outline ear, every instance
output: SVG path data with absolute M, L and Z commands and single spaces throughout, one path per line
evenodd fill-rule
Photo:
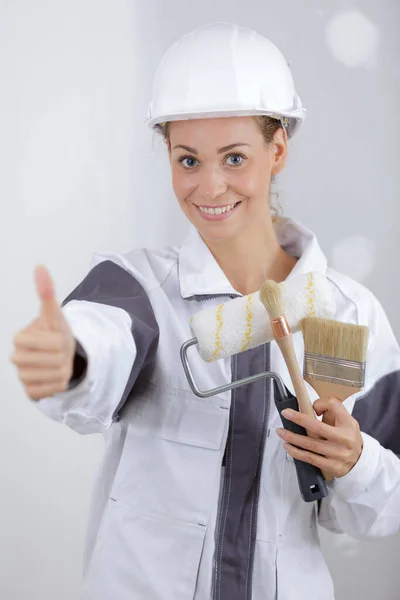
M 287 133 L 285 129 L 279 128 L 275 133 L 272 142 L 272 166 L 271 173 L 275 175 L 281 172 L 284 168 L 286 164 L 287 152 Z

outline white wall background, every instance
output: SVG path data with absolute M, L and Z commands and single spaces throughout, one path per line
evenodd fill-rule
M 155 142 L 145 123 L 152 75 L 162 53 L 179 35 L 213 20 L 228 20 L 254 28 L 272 39 L 285 52 L 309 115 L 303 130 L 293 144 L 288 169 L 277 185 L 285 211 L 316 231 L 334 267 L 367 284 L 383 302 L 397 336 L 400 332 L 398 260 L 399 187 L 399 110 L 400 91 L 398 71 L 400 10 L 397 0 L 266 1 L 204 0 L 199 4 L 173 0 L 68 0 L 0 0 L 0 198 L 2 213 L 0 224 L 1 327 L 0 512 L 0 597 L 5 600 L 72 600 L 78 596 L 82 548 L 91 485 L 101 452 L 101 438 L 82 437 L 44 418 L 26 398 L 9 361 L 14 333 L 36 316 L 38 305 L 33 285 L 33 267 L 41 261 L 51 269 L 61 301 L 85 275 L 92 253 L 101 249 L 125 250 L 139 245 L 154 246 L 180 241 L 186 225 L 176 206 L 170 187 L 168 166 L 161 142 Z M 400 536 L 369 544 L 323 535 L 324 548 L 335 580 L 338 600 L 396 600 L 400 595 L 400 576 L 397 560 L 400 550 Z

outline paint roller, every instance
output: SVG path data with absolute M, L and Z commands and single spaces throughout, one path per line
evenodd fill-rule
M 209 390 L 203 391 L 199 389 L 193 377 L 187 355 L 190 346 L 196 346 L 199 354 L 204 361 L 210 362 L 232 356 L 274 340 L 273 330 L 268 312 L 260 299 L 260 290 L 252 294 L 242 296 L 200 311 L 193 316 L 190 323 L 193 336 L 181 346 L 181 359 L 185 373 L 192 391 L 199 397 L 206 398 L 270 376 L 269 372 L 261 373 Z M 309 272 L 290 277 L 279 285 L 286 319 L 292 333 L 300 332 L 303 319 L 310 317 L 324 319 L 332 319 L 337 309 L 332 287 L 325 276 L 319 272 Z M 285 388 L 278 374 L 272 373 L 280 391 Z
M 194 337 L 183 344 L 181 350 L 181 358 L 184 370 L 192 391 L 199 397 L 206 398 L 253 382 L 263 378 L 273 379 L 275 386 L 275 404 L 280 414 L 286 408 L 299 409 L 296 397 L 290 394 L 279 375 L 273 372 L 264 372 L 209 390 L 201 391 L 194 380 L 187 357 L 188 348 L 195 345 L 203 361 L 211 362 L 243 352 L 274 340 L 274 335 L 269 314 L 260 298 L 260 291 L 253 294 L 246 295 L 198 312 L 191 319 L 191 329 Z M 336 305 L 332 288 L 325 276 L 317 271 L 293 276 L 279 284 L 285 315 L 288 325 L 293 333 L 300 331 L 302 320 L 308 317 L 330 319 L 335 315 Z M 328 494 L 324 478 L 320 470 L 310 464 L 295 460 L 296 471 L 301 495 L 306 502 L 320 500 Z M 282 418 L 283 425 L 299 434 L 308 435 L 304 429 Z
M 272 341 L 274 337 L 269 316 L 260 298 L 260 291 L 230 300 L 217 306 L 201 310 L 192 317 L 190 325 L 194 337 L 183 345 L 183 349 L 196 344 L 200 357 L 207 362 L 229 357 L 244 351 Z M 286 318 L 293 334 L 301 330 L 301 321 L 307 317 L 315 317 L 329 319 L 334 315 L 336 307 L 332 289 L 325 276 L 317 271 L 291 277 L 279 285 L 281 289 Z

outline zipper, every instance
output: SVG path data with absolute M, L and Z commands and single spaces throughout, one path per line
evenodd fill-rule
M 257 471 L 256 480 L 256 500 L 255 504 L 256 526 L 251 533 L 251 552 L 249 560 L 250 561 L 248 583 L 248 588 L 246 589 L 245 596 L 246 600 L 252 598 L 252 583 L 254 566 L 255 546 L 257 527 L 257 523 L 259 503 L 260 487 L 262 469 L 264 453 L 266 443 L 270 410 L 272 390 L 272 381 L 266 379 L 264 384 L 269 386 L 269 390 L 266 395 L 266 402 L 265 413 L 260 450 L 260 458 Z M 265 367 L 267 371 L 270 366 L 270 344 L 264 346 L 266 354 L 268 348 L 268 359 L 265 355 Z
M 221 466 L 222 467 L 225 458 L 226 459 L 224 481 L 219 510 L 219 515 L 217 537 L 218 542 L 214 556 L 214 579 L 213 600 L 217 600 L 218 596 L 217 591 L 220 569 L 220 557 L 222 549 L 222 542 L 223 538 L 220 534 L 221 530 L 223 515 L 223 511 L 225 508 L 224 502 L 226 497 L 228 482 L 229 470 L 228 459 L 230 443 L 232 435 L 232 431 L 230 427 L 230 432 L 227 439 Z M 185 299 L 189 301 L 194 300 L 198 302 L 205 302 L 208 300 L 220 298 L 225 298 L 234 299 L 240 297 L 240 294 L 231 294 L 223 293 L 221 294 L 199 295 L 194 295 Z M 232 382 L 237 380 L 237 365 L 236 356 L 232 356 L 231 360 Z M 231 407 L 235 400 L 236 389 L 231 390 Z
M 202 302 L 206 301 L 210 299 L 225 298 L 236 299 L 234 298 L 243 297 L 239 294 L 235 294 L 221 293 L 222 294 L 208 295 L 194 295 L 184 299 L 190 301 L 195 300 L 198 302 Z
M 220 578 L 220 564 L 222 549 L 223 537 L 221 533 L 223 514 L 225 508 L 225 501 L 230 474 L 229 469 L 229 452 L 230 444 L 233 433 L 233 429 L 231 429 L 226 445 L 223 457 L 225 457 L 225 471 L 223 488 L 221 498 L 217 537 L 218 541 L 214 559 L 214 579 L 213 600 L 218 600 L 219 596 L 217 591 Z M 254 507 L 254 512 L 256 520 L 258 515 L 261 476 L 264 452 L 266 443 L 271 402 L 272 388 L 270 380 L 265 380 L 265 385 L 270 385 L 266 395 L 266 402 L 260 449 L 260 457 L 256 477 L 256 499 Z M 245 592 L 245 599 L 251 599 L 252 593 L 252 583 L 254 567 L 255 547 L 255 541 L 257 530 L 257 522 L 251 533 L 251 552 L 249 558 L 249 569 L 248 586 Z M 226 297 L 232 299 L 240 297 L 240 294 L 217 294 L 215 295 L 193 296 L 186 299 L 201 302 L 211 299 Z M 237 381 L 237 355 L 231 357 L 232 382 Z M 270 366 L 270 346 L 266 344 L 264 347 L 266 368 Z M 236 387 L 231 391 L 231 411 L 236 399 Z
M 214 563 L 214 579 L 213 600 L 217 600 L 218 596 L 217 591 L 220 570 L 219 568 L 223 537 L 221 534 L 221 529 L 223 516 L 224 502 L 225 501 L 228 484 L 229 474 L 229 453 L 230 443 L 233 433 L 233 429 L 229 427 L 230 431 L 227 441 L 224 456 L 226 456 L 226 461 L 224 479 L 224 483 L 221 498 L 217 536 L 218 543 L 215 554 Z M 232 382 L 237 380 L 237 358 L 235 354 L 231 360 L 232 378 Z M 236 387 L 231 392 L 231 410 L 236 398 Z

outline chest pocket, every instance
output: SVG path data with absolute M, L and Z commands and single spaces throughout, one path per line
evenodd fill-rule
M 229 422 L 229 411 L 225 402 L 217 397 L 202 399 L 187 391 L 148 383 L 136 397 L 132 397 L 120 417 L 124 438 L 123 450 L 112 492 L 114 498 L 127 504 L 157 514 L 189 523 L 206 525 L 215 487 L 218 483 L 222 458 Z

